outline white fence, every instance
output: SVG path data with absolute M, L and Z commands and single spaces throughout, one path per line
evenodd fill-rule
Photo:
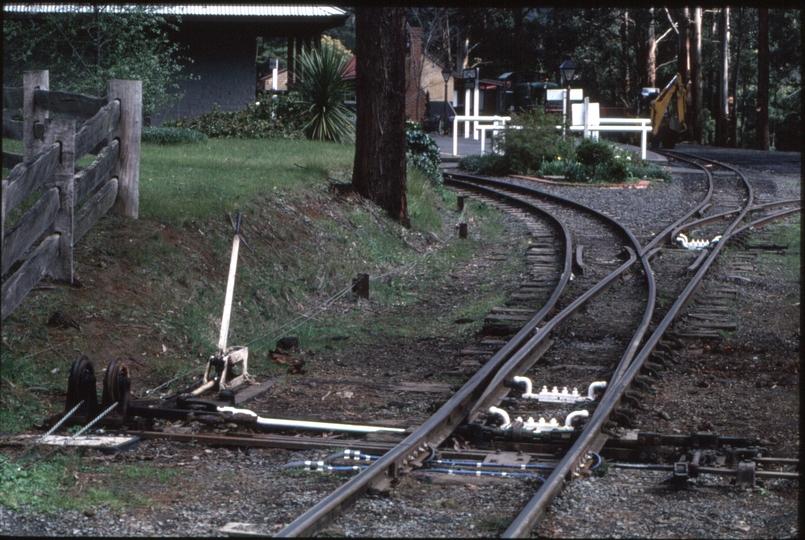
M 473 123 L 473 131 L 477 137 L 478 131 L 481 131 L 481 154 L 485 153 L 485 145 L 486 131 L 492 131 L 494 136 L 498 131 L 506 128 L 506 123 L 512 120 L 510 116 L 483 116 L 459 115 L 454 117 L 452 133 L 453 137 L 453 156 L 458 155 L 458 122 L 461 121 L 465 122 L 465 134 L 464 138 L 469 138 L 469 124 Z M 483 124 L 479 122 L 492 122 Z
M 597 140 L 599 132 L 641 132 L 641 158 L 646 159 L 647 152 L 648 134 L 652 129 L 648 118 L 600 118 L 598 114 L 598 103 L 589 103 L 586 98 L 584 104 L 574 104 L 573 109 L 580 112 L 572 115 L 574 123 L 569 127 L 570 131 L 582 131 L 585 138 L 592 137 Z M 468 138 L 470 122 L 476 139 L 479 131 L 481 132 L 481 154 L 485 153 L 486 132 L 491 131 L 494 136 L 500 131 L 508 127 L 516 129 L 520 127 L 513 125 L 507 126 L 507 122 L 511 122 L 511 117 L 505 116 L 479 116 L 461 115 L 453 118 L 453 156 L 458 155 L 458 122 L 465 122 L 465 133 L 464 138 Z M 559 130 L 563 126 L 556 126 Z M 579 123 L 574 122 L 578 119 Z

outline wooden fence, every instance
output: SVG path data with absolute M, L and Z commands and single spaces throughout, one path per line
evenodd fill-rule
M 49 91 L 49 71 L 25 71 L 23 88 L 3 88 L 3 109 L 23 109 L 23 122 L 3 118 L 3 137 L 23 140 L 23 155 L 3 151 L 3 166 L 11 170 L 7 179 L 2 180 L 2 274 L 1 321 L 10 315 L 46 274 L 56 280 L 73 283 L 73 248 L 83 235 L 108 211 L 136 219 L 138 215 L 138 194 L 140 147 L 142 120 L 142 81 L 110 80 L 107 84 L 107 97 L 100 98 L 65 92 Z M 12 224 L 5 223 L 9 214 L 25 200 L 35 198 L 34 191 L 40 195 L 30 208 Z M 88 153 L 97 156 L 87 168 L 76 167 L 75 162 Z M 83 126 L 76 132 L 77 122 L 84 120 Z

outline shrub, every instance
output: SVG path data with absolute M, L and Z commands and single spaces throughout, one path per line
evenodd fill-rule
M 199 131 L 192 129 L 173 127 L 144 127 L 142 130 L 142 142 L 152 143 L 162 145 L 190 144 L 197 143 L 205 143 L 208 139 L 204 134 Z
M 561 176 L 565 175 L 565 172 L 567 161 L 563 161 L 559 159 L 553 161 L 544 161 L 537 172 L 538 175 L 543 176 Z
M 528 174 L 538 171 L 544 161 L 553 161 L 556 157 L 570 155 L 570 138 L 563 139 L 560 131 L 556 129 L 557 120 L 553 115 L 546 113 L 541 109 L 537 108 L 521 114 L 514 114 L 510 124 L 522 127 L 518 129 L 507 128 L 502 139 L 497 144 L 497 148 L 503 151 L 508 162 L 510 171 L 520 174 Z
M 575 158 L 580 164 L 593 167 L 604 164 L 607 165 L 614 159 L 614 153 L 611 147 L 606 142 L 597 142 L 590 139 L 583 139 L 575 149 Z
M 565 179 L 567 182 L 582 183 L 590 183 L 592 180 L 591 172 L 589 167 L 582 165 L 576 162 L 570 162 L 566 164 L 564 169 L 565 173 Z
M 407 162 L 409 167 L 418 167 L 425 173 L 428 178 L 437 183 L 442 183 L 442 176 L 439 169 L 441 164 L 441 153 L 439 148 L 435 141 L 429 135 L 423 131 L 422 126 L 418 123 L 410 121 L 406 121 L 405 127 L 406 141 L 406 152 Z
M 492 153 L 481 155 L 472 155 L 462 158 L 459 163 L 460 167 L 468 171 L 478 174 L 494 176 L 505 176 L 511 172 L 507 156 Z
M 355 126 L 353 110 L 343 101 L 351 90 L 352 82 L 343 79 L 349 55 L 335 46 L 332 40 L 322 40 L 319 47 L 304 48 L 298 59 L 300 81 L 297 86 L 306 112 L 305 134 L 309 139 L 345 143 L 354 142 Z
M 631 177 L 642 179 L 662 179 L 666 181 L 671 181 L 671 176 L 668 171 L 654 164 L 646 162 L 641 162 L 631 166 L 630 173 Z
M 620 183 L 626 181 L 630 174 L 630 168 L 628 162 L 622 159 L 612 159 L 595 166 L 593 177 L 597 180 L 616 183 Z
M 210 112 L 190 120 L 184 119 L 177 122 L 164 122 L 162 127 L 182 127 L 196 130 L 211 138 L 287 139 L 304 139 L 303 127 L 304 123 L 304 110 L 296 96 L 278 94 L 270 97 L 266 96 L 254 105 L 247 106 L 244 110 L 229 113 L 220 111 L 217 106 Z

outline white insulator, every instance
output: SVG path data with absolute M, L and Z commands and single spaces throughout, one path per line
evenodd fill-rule
M 502 417 L 504 422 L 501 426 L 501 429 L 505 429 L 511 425 L 511 421 L 508 413 L 504 410 L 493 406 L 488 409 L 488 413 L 492 414 L 496 414 Z
M 572 420 L 577 417 L 581 417 L 586 418 L 589 416 L 589 412 L 585 410 L 575 411 L 571 413 L 566 417 L 565 422 L 565 428 L 572 428 Z
M 680 233 L 675 240 L 678 242 L 685 248 L 691 250 L 701 250 L 710 246 L 716 243 L 721 239 L 721 235 L 716 236 L 713 240 L 704 240 L 690 239 L 684 234 Z
M 604 389 L 608 386 L 606 381 L 597 381 L 590 384 L 588 388 L 588 392 L 587 399 L 590 400 L 595 400 L 595 391 L 598 389 Z
M 514 383 L 523 383 L 525 386 L 525 390 L 522 395 L 523 398 L 528 399 L 538 399 L 540 394 L 533 394 L 533 388 L 532 381 L 528 377 L 520 376 L 516 376 L 512 378 Z

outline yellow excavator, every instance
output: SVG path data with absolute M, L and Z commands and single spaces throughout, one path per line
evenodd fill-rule
M 652 129 L 650 140 L 652 148 L 656 149 L 661 145 L 666 149 L 673 149 L 681 134 L 687 132 L 687 125 L 685 121 L 687 92 L 681 74 L 677 73 L 652 102 L 650 108 L 650 118 Z M 673 114 L 669 108 L 674 97 L 676 97 L 675 110 Z

